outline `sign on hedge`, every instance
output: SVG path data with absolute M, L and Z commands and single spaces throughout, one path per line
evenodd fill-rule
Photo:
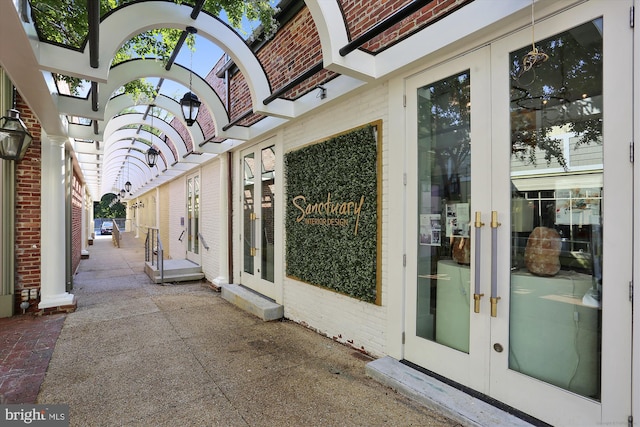
M 327 288 L 372 303 L 380 303 L 378 248 L 378 151 L 380 126 L 377 122 L 285 154 L 286 192 L 287 196 L 286 215 L 286 274 L 307 283 Z

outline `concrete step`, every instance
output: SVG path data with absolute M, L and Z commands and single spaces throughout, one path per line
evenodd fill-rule
M 283 306 L 276 303 L 271 299 L 264 296 L 241 285 L 233 284 L 222 285 L 221 292 L 221 296 L 226 300 L 246 311 L 266 321 L 276 320 L 282 318 L 284 314 Z
M 535 425 L 469 394 L 404 364 L 393 358 L 387 356 L 368 363 L 364 368 L 368 376 L 406 396 L 436 411 L 444 414 L 464 426 L 479 427 L 489 426 L 496 427 L 531 427 Z
M 157 265 L 153 265 L 149 262 L 145 262 L 145 272 L 154 283 L 160 283 L 163 279 L 165 283 L 175 282 L 194 281 L 203 279 L 204 277 L 201 266 L 191 261 L 184 259 L 171 259 L 169 260 L 164 260 L 164 274 L 161 278 L 161 273 Z

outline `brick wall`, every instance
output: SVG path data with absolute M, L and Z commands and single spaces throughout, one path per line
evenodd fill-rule
M 282 25 L 274 37 L 257 50 L 256 54 L 267 75 L 272 91 L 277 91 L 293 80 L 312 68 L 322 60 L 322 53 L 320 41 L 315 24 L 306 5 L 291 19 Z M 363 45 L 361 49 L 374 54 L 387 48 L 445 16 L 473 0 L 434 0 L 427 5 Z M 340 4 L 351 40 L 355 38 L 411 2 L 410 0 L 389 0 L 384 2 L 356 0 L 340 0 Z M 232 75 L 228 88 L 224 79 L 216 77 L 215 73 L 223 67 L 226 61 L 223 57 L 205 79 L 224 102 L 230 91 L 229 117 L 232 122 L 253 108 L 246 79 L 239 71 Z M 322 70 L 295 87 L 283 94 L 282 98 L 294 100 L 314 89 L 318 85 L 335 78 L 337 74 L 327 70 Z M 207 138 L 213 136 L 215 131 L 211 119 L 206 111 L 201 111 L 199 117 Z M 252 114 L 237 123 L 241 126 L 248 126 L 262 119 L 261 115 Z
M 362 49 L 371 53 L 379 52 L 389 47 L 457 9 L 465 3 L 468 3 L 473 0 L 433 0 L 432 2 L 398 23 L 363 45 Z M 340 0 L 340 3 L 348 30 L 352 40 L 361 35 L 379 22 L 390 16 L 406 5 L 412 3 L 412 0 L 390 0 L 383 2 L 364 2 L 360 0 Z
M 19 307 L 21 290 L 25 289 L 40 288 L 41 280 L 41 251 L 40 247 L 41 211 L 41 128 L 39 123 L 27 105 L 18 97 L 17 108 L 23 121 L 33 137 L 33 141 L 28 150 L 23 160 L 16 164 L 16 220 L 15 224 L 16 232 L 16 281 L 15 285 L 16 305 L 16 313 L 21 313 Z M 35 310 L 38 305 L 32 304 L 29 311 Z
M 285 276 L 284 283 L 284 299 L 285 317 L 309 327 L 314 330 L 338 341 L 373 355 L 380 356 L 386 354 L 387 336 L 387 295 L 391 292 L 400 292 L 401 283 L 389 283 L 388 272 L 384 269 L 388 255 L 386 246 L 382 246 L 381 264 L 382 302 L 380 306 L 364 302 L 315 286 L 307 284 Z M 388 168 L 384 167 L 390 143 L 388 139 L 388 84 L 383 84 L 334 105 L 330 109 L 321 111 L 309 118 L 300 120 L 283 128 L 284 153 L 312 142 L 324 140 L 334 135 L 373 121 L 382 120 L 382 136 L 383 144 L 381 156 L 383 165 L 382 179 L 382 194 L 377 195 L 383 203 L 388 196 L 388 187 L 385 183 L 389 173 Z M 382 209 L 382 241 L 388 236 L 390 222 L 387 211 Z M 284 213 L 287 196 L 285 195 L 279 199 Z
M 200 230 L 205 240 L 209 247 L 209 251 L 202 247 L 202 265 L 205 278 L 210 282 L 220 276 L 220 270 L 219 259 L 221 251 L 226 251 L 226 240 L 222 242 L 221 235 L 221 227 L 225 227 L 225 218 L 221 218 L 220 204 L 221 198 L 226 196 L 220 192 L 220 182 L 221 162 L 225 160 L 227 156 L 218 156 L 213 162 L 208 164 L 202 168 L 201 172 L 200 219 Z
M 187 241 L 186 230 L 182 241 L 179 240 L 182 231 L 186 229 L 186 176 L 175 180 L 167 184 L 169 188 L 168 194 L 169 198 L 162 203 L 169 203 L 169 231 L 168 242 L 163 242 L 165 254 L 172 258 L 181 259 L 185 257 L 187 245 Z M 184 220 L 184 226 L 180 225 L 183 218 Z M 192 173 L 196 173 L 195 169 Z
M 81 180 L 74 167 L 71 188 L 72 203 L 71 212 L 71 219 L 72 247 L 71 251 L 72 261 L 72 274 L 75 273 L 80 263 L 82 247 L 82 227 L 83 199 L 84 195 Z

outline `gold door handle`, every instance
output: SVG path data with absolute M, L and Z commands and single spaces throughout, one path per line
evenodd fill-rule
M 491 317 L 497 317 L 497 304 L 500 297 L 496 294 L 498 293 L 497 272 L 497 255 L 498 257 L 497 248 L 497 229 L 502 224 L 498 222 L 498 211 L 492 211 L 491 220 L 492 251 L 491 254 L 491 294 L 490 298 L 491 310 Z
M 500 299 L 500 297 L 492 297 L 490 298 L 491 310 L 491 317 L 497 317 L 497 306 L 498 302 Z
M 480 245 L 481 233 L 481 229 L 485 224 L 481 220 L 481 212 L 476 210 L 474 223 L 475 229 L 475 256 L 474 269 L 475 273 L 474 288 L 474 313 L 480 313 L 480 300 L 484 295 L 481 291 L 480 277 L 481 257 Z
M 473 298 L 474 296 L 474 312 L 476 313 L 480 313 L 481 299 L 484 295 L 483 293 L 479 294 L 478 293 L 474 293 Z

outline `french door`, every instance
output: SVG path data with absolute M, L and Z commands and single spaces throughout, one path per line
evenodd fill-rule
M 242 192 L 242 242 L 242 262 L 241 283 L 272 299 L 276 299 L 274 283 L 274 272 L 275 224 L 274 220 L 276 173 L 276 158 L 275 145 L 271 140 L 241 152 L 241 164 L 243 185 Z
M 201 262 L 199 233 L 200 203 L 200 174 L 194 174 L 187 177 L 187 189 L 186 212 L 187 212 L 186 221 L 187 254 L 188 259 L 198 264 Z
M 408 238 L 405 359 L 553 425 L 586 425 L 626 423 L 631 411 L 631 305 L 628 288 L 632 280 L 632 172 L 628 143 L 632 138 L 631 35 L 628 25 L 629 2 L 588 2 L 536 22 L 534 46 L 531 27 L 406 79 L 408 156 L 407 204 Z

